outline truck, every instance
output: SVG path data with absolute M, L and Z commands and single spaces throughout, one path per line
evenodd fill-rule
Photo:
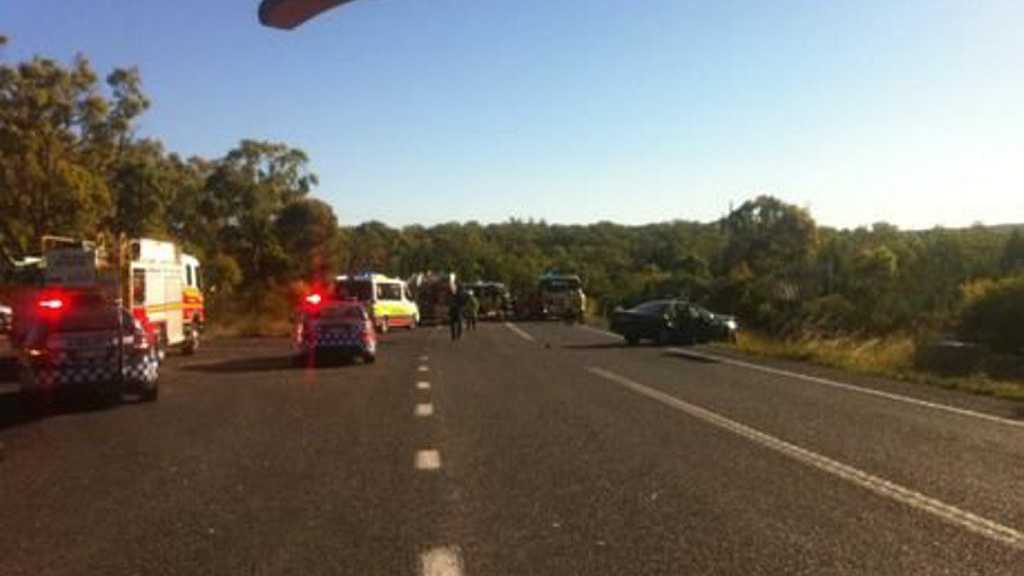
M 504 321 L 514 315 L 514 303 L 508 288 L 501 282 L 477 282 L 466 285 L 466 289 L 473 292 L 480 304 L 479 317 L 483 319 Z
M 120 299 L 133 316 L 156 334 L 161 357 L 171 348 L 178 348 L 188 355 L 198 350 L 201 327 L 206 317 L 201 289 L 198 260 L 184 253 L 172 242 L 144 238 L 124 240 L 112 248 L 94 242 L 51 236 L 42 239 L 42 255 L 38 277 L 11 289 L 13 308 L 12 344 L 18 347 L 26 326 L 32 323 L 38 310 L 32 304 L 41 292 L 56 288 L 97 290 L 113 300 Z
M 12 308 L 10 339 L 12 346 L 19 347 L 26 326 L 30 324 L 37 311 L 33 304 L 42 290 L 55 287 L 96 289 L 113 299 L 119 298 L 135 317 L 157 332 L 161 356 L 171 347 L 179 348 L 186 354 L 196 353 L 205 320 L 205 310 L 199 260 L 183 252 L 172 242 L 144 238 L 125 240 L 112 249 L 100 243 L 56 236 L 43 236 L 41 243 L 41 257 L 28 259 L 12 270 L 0 298 Z
M 450 305 L 456 290 L 456 275 L 452 273 L 441 273 L 427 272 L 413 275 L 407 282 L 420 311 L 421 321 L 426 324 L 443 324 L 448 322 Z
M 579 322 L 583 320 L 586 307 L 586 296 L 583 290 L 582 280 L 578 275 L 554 273 L 548 273 L 541 276 L 538 283 L 539 316 L 543 319 L 555 318 L 571 322 Z

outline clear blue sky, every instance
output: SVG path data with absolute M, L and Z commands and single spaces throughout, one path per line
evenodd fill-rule
M 770 193 L 809 208 L 820 223 L 847 227 L 886 219 L 905 228 L 1024 221 L 1024 2 L 857 1 L 755 2 L 654 0 L 358 0 L 288 33 L 260 27 L 256 18 L 257 0 L 10 0 L 0 4 L 0 31 L 13 40 L 3 57 L 14 60 L 39 53 L 65 60 L 83 51 L 104 74 L 113 66 L 138 65 L 154 103 L 139 132 L 158 137 L 179 153 L 220 156 L 243 137 L 281 140 L 307 150 L 322 183 L 316 194 L 332 203 L 346 225 L 374 218 L 395 225 L 459 220 L 500 221 L 516 215 L 558 222 L 616 221 L 633 224 L 677 218 L 709 220 L 758 193 Z

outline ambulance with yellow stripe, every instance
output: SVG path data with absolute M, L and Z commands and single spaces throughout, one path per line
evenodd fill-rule
M 396 327 L 403 327 L 412 330 L 420 323 L 420 312 L 417 304 L 410 292 L 407 283 L 403 280 L 375 273 L 365 273 L 356 275 L 343 275 L 336 278 L 336 296 L 340 299 L 354 299 L 362 302 L 370 315 L 378 332 L 385 333 Z

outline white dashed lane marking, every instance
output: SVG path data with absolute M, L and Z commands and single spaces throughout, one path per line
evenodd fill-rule
M 622 376 L 598 367 L 587 367 L 589 372 L 648 398 L 754 442 L 760 445 L 864 488 L 876 494 L 902 503 L 970 531 L 1020 550 L 1024 550 L 1024 533 L 945 503 L 879 477 L 790 443 L 655 389 L 648 387 Z
M 415 458 L 415 468 L 419 470 L 438 470 L 441 466 L 441 460 L 439 452 L 437 450 L 427 449 L 417 451 Z
M 417 368 L 418 372 L 428 372 L 429 370 L 428 366 L 422 365 Z
M 424 576 L 462 576 L 463 572 L 463 568 L 461 554 L 457 547 L 437 547 L 422 553 L 421 558 L 421 574 Z
M 534 337 L 519 327 L 509 322 L 505 322 L 504 325 L 510 330 L 518 336 L 523 339 L 529 342 L 535 342 Z
M 419 390 L 429 390 L 431 389 L 431 385 L 429 382 L 425 381 L 418 381 L 416 384 L 416 388 Z
M 429 403 L 422 403 L 416 405 L 415 410 L 415 415 L 418 417 L 428 417 L 433 415 L 434 411 L 433 404 Z
M 423 362 L 427 362 L 429 360 L 429 356 L 425 355 L 422 355 L 419 357 L 419 361 Z

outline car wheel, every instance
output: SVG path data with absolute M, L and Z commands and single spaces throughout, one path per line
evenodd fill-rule
M 140 399 L 144 402 L 153 402 L 159 399 L 159 386 L 156 382 L 151 387 L 146 389 L 142 391 L 140 395 Z
M 636 346 L 639 342 L 640 340 L 638 336 L 634 335 L 629 335 L 625 336 L 625 338 L 626 343 L 630 346 Z
M 387 334 L 389 331 L 389 322 L 388 317 L 383 317 L 381 323 L 380 330 L 381 334 Z
M 362 358 L 365 364 L 371 364 L 375 363 L 376 359 L 376 355 L 372 353 L 363 353 Z

